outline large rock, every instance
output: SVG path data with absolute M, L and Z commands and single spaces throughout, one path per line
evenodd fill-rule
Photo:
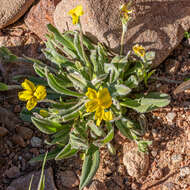
M 141 152 L 139 152 L 137 145 L 133 143 L 125 143 L 123 147 L 123 163 L 125 166 L 129 175 L 138 179 L 145 175 L 148 169 L 149 165 L 149 158 L 148 154 Z
M 24 190 L 28 189 L 32 176 L 34 176 L 33 178 L 31 190 L 36 190 L 38 186 L 38 184 L 40 177 L 41 173 L 40 171 L 38 172 L 32 172 L 25 176 L 23 176 L 19 178 L 14 180 L 7 189 L 8 190 Z M 43 190 L 57 190 L 57 188 L 55 186 L 53 178 L 53 172 L 52 168 L 50 168 L 45 170 L 45 189 Z
M 148 50 L 156 51 L 155 66 L 162 62 L 180 42 L 184 36 L 184 32 L 190 28 L 190 0 L 180 0 L 137 0 L 133 2 L 132 8 L 134 11 L 134 20 L 129 24 L 127 36 L 125 39 L 125 51 L 131 48 L 134 44 L 139 43 L 143 45 Z M 72 0 L 62 0 L 57 6 L 54 15 L 54 22 L 57 28 L 62 32 L 68 28 L 72 30 L 77 28 L 72 23 L 70 16 L 68 15 L 68 11 L 78 5 L 82 5 L 85 13 L 81 18 L 81 22 L 85 33 L 92 37 L 97 37 L 102 42 L 104 42 L 112 48 L 118 51 L 121 33 L 121 24 L 119 14 L 119 7 L 125 0 Z
M 53 24 L 53 14 L 55 10 L 55 8 L 58 2 L 62 1 L 60 0 L 41 0 L 37 3 L 38 4 L 32 7 L 32 8 L 27 15 L 25 19 L 25 23 L 32 32 L 33 32 L 43 40 L 45 40 L 45 34 L 49 33 L 48 32 L 46 25 L 50 23 Z M 61 12 L 60 14 L 62 14 Z
M 27 10 L 32 4 L 35 0 L 0 0 L 0 29 L 5 27 L 13 23 L 19 19 Z

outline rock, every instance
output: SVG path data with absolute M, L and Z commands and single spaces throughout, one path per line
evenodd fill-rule
M 153 173 L 153 174 L 152 178 L 156 180 L 158 180 L 162 178 L 163 176 L 163 172 L 161 168 L 156 169 Z
M 171 75 L 177 74 L 175 73 L 178 71 L 180 64 L 180 62 L 174 59 L 168 59 L 167 61 L 166 59 L 165 65 L 165 69 L 166 73 L 170 74 Z
M 123 162 L 126 168 L 129 175 L 138 179 L 139 178 L 143 176 L 147 172 L 149 165 L 149 158 L 148 154 L 143 153 L 138 151 L 138 147 L 133 143 L 132 142 L 129 146 L 129 143 L 125 143 L 123 149 Z
M 181 162 L 182 162 L 183 158 L 181 154 L 174 154 L 171 156 L 171 160 L 173 164 L 175 164 Z
M 10 170 L 5 171 L 6 176 L 9 178 L 16 178 L 20 176 L 20 171 L 18 167 L 14 166 L 9 169 Z
M 0 137 L 6 136 L 8 134 L 8 130 L 6 128 L 2 127 L 0 127 Z
M 134 190 L 139 190 L 140 187 L 138 183 L 132 183 L 131 185 L 131 189 Z
M 3 46 L 7 46 L 8 36 L 0 36 L 0 47 Z
M 151 2 L 148 0 L 135 0 L 131 8 L 134 12 L 135 15 L 128 28 L 125 44 L 125 49 L 130 48 L 135 44 L 138 43 L 145 46 L 146 50 L 152 50 L 156 52 L 156 58 L 153 64 L 156 66 L 162 62 L 182 40 L 184 36 L 184 31 L 187 31 L 190 27 L 190 0 L 184 0 L 182 4 L 180 1 L 152 0 Z M 121 23 L 119 13 L 119 7 L 126 1 L 122 0 L 117 1 L 113 0 L 69 0 L 69 4 L 67 0 L 62 0 L 57 6 L 54 15 L 54 22 L 57 28 L 62 32 L 68 28 L 72 30 L 77 28 L 73 25 L 70 17 L 67 12 L 78 5 L 82 5 L 84 9 L 84 14 L 81 18 L 81 22 L 83 27 L 84 32 L 93 38 L 98 38 L 100 41 L 110 45 L 112 49 L 119 51 L 119 46 L 121 35 Z
M 174 112 L 169 112 L 166 116 L 167 121 L 170 123 L 172 123 L 172 122 L 176 116 L 176 113 Z
M 45 34 L 49 33 L 48 32 L 47 27 L 46 25 L 50 23 L 53 24 L 54 24 L 53 19 L 53 14 L 55 10 L 55 6 L 58 5 L 56 4 L 62 0 L 41 0 L 34 6 L 33 6 L 27 15 L 25 19 L 25 23 L 32 32 L 33 32 L 42 39 L 45 40 Z
M 9 0 L 0 0 L 1 7 L 0 12 L 0 29 L 5 27 L 13 23 L 19 19 L 25 13 L 35 0 L 13 0 L 15 1 Z
M 28 140 L 32 138 L 33 132 L 30 128 L 19 126 L 17 126 L 16 129 L 17 133 L 21 136 L 26 140 Z
M 79 185 L 79 181 L 77 177 L 76 176 L 76 175 L 73 171 L 69 170 L 66 171 L 60 172 L 59 171 L 58 175 L 61 182 L 61 186 L 69 188 L 71 188 L 75 187 Z
M 36 137 L 32 137 L 31 142 L 32 147 L 41 147 L 42 145 L 42 140 L 40 138 Z
M 26 144 L 23 139 L 20 135 L 15 135 L 12 137 L 12 141 L 16 144 L 22 147 L 26 147 Z
M 190 167 L 187 166 L 180 169 L 180 177 L 182 177 L 182 178 L 187 176 L 190 175 Z
M 107 188 L 105 184 L 97 180 L 93 180 L 88 186 L 83 189 L 86 190 L 107 190 Z
M 21 112 L 21 108 L 22 109 L 20 105 L 16 105 L 14 108 L 14 113 L 18 113 Z
M 33 178 L 31 190 L 35 189 L 36 190 L 37 188 L 40 177 L 41 171 L 38 172 L 32 172 L 27 175 L 26 175 L 14 180 L 13 181 L 7 189 L 8 190 L 24 190 L 28 189 L 31 179 L 32 176 L 34 176 Z M 57 190 L 57 188 L 55 186 L 53 176 L 53 172 L 52 168 L 47 168 L 49 169 L 45 169 L 45 189 L 43 190 Z
M 170 182 L 166 182 L 165 184 L 164 182 L 163 189 L 164 190 L 176 190 L 175 185 L 174 183 Z

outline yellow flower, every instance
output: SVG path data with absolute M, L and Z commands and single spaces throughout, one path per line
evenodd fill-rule
M 96 112 L 95 115 L 96 125 L 99 126 L 102 120 L 109 121 L 113 119 L 113 116 L 111 111 L 105 112 L 104 108 L 105 109 L 108 109 L 112 104 L 112 100 L 109 92 L 107 88 L 99 89 L 98 93 L 96 90 L 89 88 L 86 94 L 86 95 L 90 100 L 85 105 L 87 110 L 85 111 L 90 112 Z
M 127 5 L 125 4 L 123 4 L 120 8 L 121 13 L 125 20 L 128 21 L 129 17 L 129 16 L 132 12 L 132 10 L 129 10 Z
M 68 13 L 72 18 L 74 26 L 76 23 L 77 25 L 79 21 L 79 17 L 83 15 L 84 14 L 83 9 L 84 8 L 80 5 L 77 6 L 77 7 L 69 11 Z
M 44 86 L 40 85 L 36 86 L 30 81 L 26 79 L 25 80 L 21 85 L 24 90 L 24 91 L 19 92 L 18 95 L 18 96 L 21 101 L 27 101 L 26 107 L 29 111 L 33 109 L 37 104 L 38 101 L 42 100 L 46 97 L 47 93 L 46 92 L 46 88 Z
M 145 48 L 144 47 L 137 44 L 133 46 L 133 50 L 136 55 L 142 57 L 146 56 L 145 55 Z

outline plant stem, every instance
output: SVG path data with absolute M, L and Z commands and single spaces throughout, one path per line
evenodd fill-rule
M 53 100 L 47 99 L 45 99 L 38 102 L 42 103 L 40 102 L 51 103 L 56 104 L 57 102 Z
M 120 45 L 121 49 L 120 50 L 120 55 L 123 55 L 124 44 L 124 40 L 125 34 L 127 30 L 127 25 L 126 24 L 122 24 L 122 32 Z

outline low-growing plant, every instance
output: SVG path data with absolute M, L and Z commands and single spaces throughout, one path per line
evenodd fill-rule
M 23 91 L 19 92 L 19 99 L 23 101 L 27 101 L 26 107 L 29 111 L 25 110 L 21 113 L 22 119 L 29 119 L 32 112 L 31 120 L 34 125 L 43 133 L 51 135 L 51 142 L 45 142 L 51 145 L 58 145 L 54 151 L 48 153 L 47 160 L 52 159 L 59 160 L 69 158 L 82 152 L 83 158 L 83 163 L 79 189 L 83 189 L 91 181 L 99 166 L 100 160 L 100 151 L 101 147 L 107 147 L 110 153 L 116 155 L 116 150 L 111 142 L 114 137 L 115 131 L 118 130 L 127 138 L 136 142 L 139 148 L 139 151 L 146 152 L 150 141 L 143 140 L 146 122 L 145 113 L 167 105 L 170 101 L 169 95 L 156 92 L 145 94 L 139 90 L 143 83 L 147 86 L 147 81 L 155 70 L 151 70 L 151 65 L 156 53 L 150 51 L 146 52 L 144 47 L 137 44 L 127 54 L 123 55 L 124 43 L 124 38 L 127 31 L 127 26 L 131 19 L 132 10 L 129 10 L 129 5 L 123 5 L 120 10 L 123 29 L 121 40 L 121 49 L 120 54 L 113 53 L 100 43 L 92 43 L 83 33 L 80 18 L 83 14 L 82 6 L 78 6 L 69 12 L 73 20 L 73 24 L 78 25 L 79 30 L 73 31 L 67 31 L 62 34 L 52 25 L 47 26 L 50 33 L 47 35 L 46 48 L 42 51 L 46 57 L 53 64 L 49 65 L 38 60 L 26 57 L 22 58 L 17 57 L 12 54 L 7 49 L 2 47 L 0 52 L 1 58 L 7 59 L 11 59 L 11 61 L 22 60 L 33 63 L 34 70 L 40 78 L 31 77 L 25 80 L 22 84 Z M 131 109 L 137 112 L 137 118 L 131 120 L 127 109 Z M 47 109 L 34 108 L 38 102 L 46 102 Z M 38 161 L 43 160 L 44 155 L 40 155 L 31 161 Z

